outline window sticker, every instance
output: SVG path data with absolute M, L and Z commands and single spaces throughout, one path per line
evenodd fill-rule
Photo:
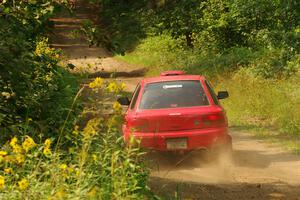
M 163 89 L 168 89 L 177 88 L 181 88 L 184 86 L 182 85 L 163 85 Z

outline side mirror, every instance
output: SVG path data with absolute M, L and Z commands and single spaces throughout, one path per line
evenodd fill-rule
M 217 97 L 219 99 L 224 99 L 229 97 L 229 93 L 226 91 L 219 91 Z
M 122 105 L 127 105 L 127 107 L 130 103 L 130 99 L 129 101 L 128 97 L 120 97 L 116 100 Z

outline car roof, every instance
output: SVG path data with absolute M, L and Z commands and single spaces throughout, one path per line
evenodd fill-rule
M 159 82 L 175 81 L 186 80 L 205 80 L 204 76 L 198 75 L 176 75 L 174 76 L 159 76 L 150 78 L 146 78 L 141 81 L 142 84 L 145 84 Z

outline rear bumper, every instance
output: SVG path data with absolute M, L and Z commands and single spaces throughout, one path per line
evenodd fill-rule
M 228 127 L 219 127 L 217 128 L 213 128 L 200 130 L 180 131 L 173 132 L 153 133 L 130 133 L 123 130 L 125 141 L 128 142 L 130 136 L 132 136 L 136 139 L 140 141 L 140 146 L 144 148 L 156 150 L 161 151 L 177 151 L 182 150 L 187 151 L 199 149 L 208 149 L 218 145 L 225 144 L 231 144 L 231 137 L 228 133 Z M 170 149 L 167 147 L 167 143 L 168 139 L 173 139 L 176 138 L 185 138 L 187 142 L 186 148 L 182 148 L 174 149 L 175 148 Z

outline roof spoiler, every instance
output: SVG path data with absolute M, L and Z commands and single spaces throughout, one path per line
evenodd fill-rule
M 166 71 L 161 73 L 160 76 L 172 76 L 183 75 L 186 73 L 183 71 L 178 70 L 174 70 L 172 71 Z

